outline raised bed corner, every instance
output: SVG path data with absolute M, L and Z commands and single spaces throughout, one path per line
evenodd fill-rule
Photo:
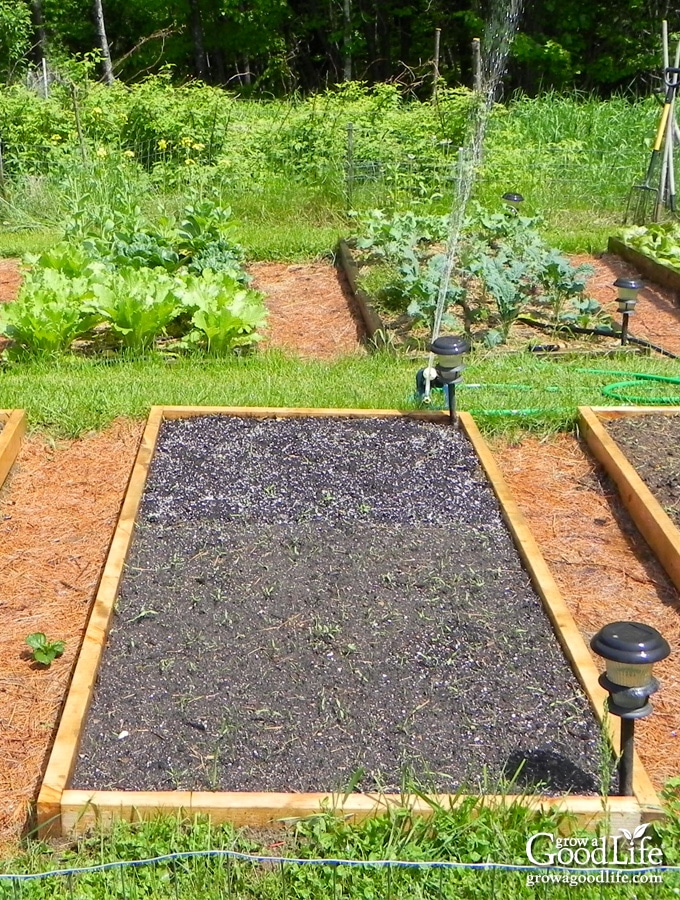
M 675 292 L 675 304 L 680 303 L 680 272 L 675 270 L 652 259 L 624 243 L 618 238 L 610 237 L 608 243 L 608 251 L 618 256 L 635 267 L 641 275 L 653 282 Z
M 424 797 L 371 793 L 284 793 L 272 791 L 141 791 L 80 789 L 71 783 L 122 576 L 153 455 L 163 420 L 219 415 L 268 419 L 291 418 L 401 418 L 423 420 L 447 427 L 448 418 L 440 413 L 405 413 L 394 410 L 365 410 L 185 407 L 153 407 L 141 443 L 46 770 L 37 803 L 37 817 L 40 836 L 71 835 L 120 817 L 132 821 L 163 814 L 207 815 L 217 822 L 256 826 L 283 824 L 328 808 L 355 821 L 378 814 L 389 806 L 407 806 L 418 814 L 430 815 L 433 806 Z M 605 693 L 598 683 L 598 670 L 518 507 L 470 414 L 460 413 L 460 424 L 474 449 L 497 498 L 519 554 L 548 615 L 563 650 L 585 692 L 596 719 L 602 723 Z M 629 828 L 663 815 L 660 803 L 642 763 L 636 758 L 634 797 L 567 796 L 483 796 L 482 803 L 492 805 L 515 803 L 535 808 L 564 810 L 578 827 L 592 827 L 605 822 L 610 829 Z M 438 794 L 431 798 L 444 807 L 461 803 L 465 798 L 457 794 Z M 618 746 L 618 719 L 606 723 L 613 746 Z
M 579 428 L 592 453 L 615 483 L 622 500 L 636 526 L 664 568 L 676 588 L 680 591 L 680 531 L 663 508 L 606 428 L 606 422 L 629 416 L 640 417 L 647 416 L 680 415 L 680 407 L 583 407 L 579 408 Z
M 26 415 L 24 410 L 0 410 L 0 486 L 1 488 L 18 454 L 22 439 L 26 431 Z

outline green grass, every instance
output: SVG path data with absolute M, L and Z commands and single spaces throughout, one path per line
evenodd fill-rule
M 60 850 L 32 842 L 25 853 L 0 864 L 0 870 L 14 874 L 44 872 L 60 868 L 76 869 L 121 860 L 143 860 L 158 856 L 225 850 L 267 856 L 324 859 L 478 862 L 527 865 L 526 841 L 537 832 L 555 835 L 564 815 L 531 813 L 520 807 L 485 809 L 472 797 L 453 810 L 435 808 L 431 820 L 415 818 L 402 809 L 354 827 L 328 814 L 316 816 L 274 834 L 238 833 L 228 826 L 216 827 L 203 820 L 184 821 L 168 818 L 134 826 L 120 823 Z M 0 886 L 0 896 L 36 900 L 44 898 L 92 900 L 112 897 L 157 900 L 174 898 L 292 900 L 324 900 L 328 898 L 372 898 L 424 900 L 555 898 L 559 900 L 607 898 L 652 898 L 673 895 L 680 883 L 677 874 L 665 874 L 663 886 L 562 884 L 528 885 L 525 872 L 360 866 L 352 867 L 317 864 L 261 863 L 206 856 L 162 861 L 146 866 L 126 866 L 104 871 L 61 876 Z M 677 821 L 656 827 L 655 844 L 667 848 L 672 859 Z
M 143 418 L 152 405 L 232 405 L 371 408 L 414 408 L 415 372 L 426 360 L 409 360 L 386 353 L 347 357 L 334 362 L 306 361 L 274 351 L 240 358 L 166 360 L 159 358 L 105 362 L 71 357 L 9 364 L 0 372 L 0 408 L 26 408 L 32 426 L 48 430 L 52 435 L 74 435 L 104 427 L 118 416 Z M 487 433 L 527 430 L 543 433 L 572 427 L 578 404 L 613 405 L 601 392 L 604 385 L 625 379 L 611 373 L 619 371 L 670 376 L 677 374 L 677 363 L 658 357 L 631 356 L 593 360 L 561 360 L 540 358 L 528 353 L 520 355 L 474 354 L 465 375 L 465 385 L 482 383 L 484 388 L 462 387 L 458 392 L 459 408 L 471 410 Z M 680 387 L 649 382 L 634 391 L 650 398 L 680 394 Z M 598 368 L 606 374 L 579 371 L 579 367 Z M 515 411 L 535 410 L 526 415 Z
M 40 254 L 62 238 L 62 234 L 57 231 L 46 229 L 29 229 L 27 230 L 13 231 L 9 230 L 5 231 L 0 230 L 0 257 L 9 258 L 17 257 L 21 258 L 26 254 Z

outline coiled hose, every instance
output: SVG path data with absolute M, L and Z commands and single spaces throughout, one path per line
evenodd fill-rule
M 595 369 L 579 368 L 578 372 L 590 374 L 598 374 L 616 376 L 625 376 L 626 380 L 620 381 L 607 385 L 602 388 L 603 395 L 609 398 L 617 400 L 627 404 L 633 404 L 653 406 L 657 405 L 672 406 L 680 405 L 680 395 L 674 396 L 668 396 L 630 395 L 625 389 L 636 387 L 645 382 L 655 382 L 680 385 L 680 377 L 661 376 L 642 373 L 631 373 L 620 371 L 611 371 Z

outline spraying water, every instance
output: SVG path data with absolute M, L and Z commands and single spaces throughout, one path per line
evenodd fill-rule
M 445 261 L 439 287 L 433 324 L 432 341 L 439 336 L 451 280 L 456 264 L 459 243 L 467 206 L 470 199 L 481 157 L 489 115 L 494 103 L 499 83 L 506 66 L 509 49 L 517 27 L 522 8 L 522 0 L 494 0 L 491 16 L 486 28 L 482 46 L 484 52 L 482 66 L 481 90 L 472 116 L 469 151 L 462 156 L 460 173 L 454 197 Z M 431 375 L 435 355 L 431 354 L 425 374 L 426 380 L 425 400 L 429 400 Z

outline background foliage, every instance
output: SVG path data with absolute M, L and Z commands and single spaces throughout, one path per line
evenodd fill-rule
M 248 92 L 288 93 L 294 90 L 317 90 L 351 78 L 371 83 L 394 79 L 421 93 L 430 92 L 436 28 L 442 29 L 440 74 L 447 85 L 472 84 L 471 40 L 482 33 L 492 0 L 333 0 L 325 5 L 303 0 L 167 0 L 103 0 L 103 11 L 115 74 L 127 81 L 171 66 L 179 77 L 194 76 L 205 81 Z M 648 72 L 660 66 L 660 20 L 675 13 L 668 0 L 605 2 L 588 5 L 579 0 L 528 0 L 505 85 L 510 92 L 518 88 L 532 93 L 550 87 L 595 90 L 607 95 L 613 89 L 648 89 Z M 33 47 L 24 60 L 39 65 L 43 55 L 53 64 L 65 55 L 86 55 L 100 47 L 89 0 L 0 0 L 0 74 L 15 73 L 17 62 Z

